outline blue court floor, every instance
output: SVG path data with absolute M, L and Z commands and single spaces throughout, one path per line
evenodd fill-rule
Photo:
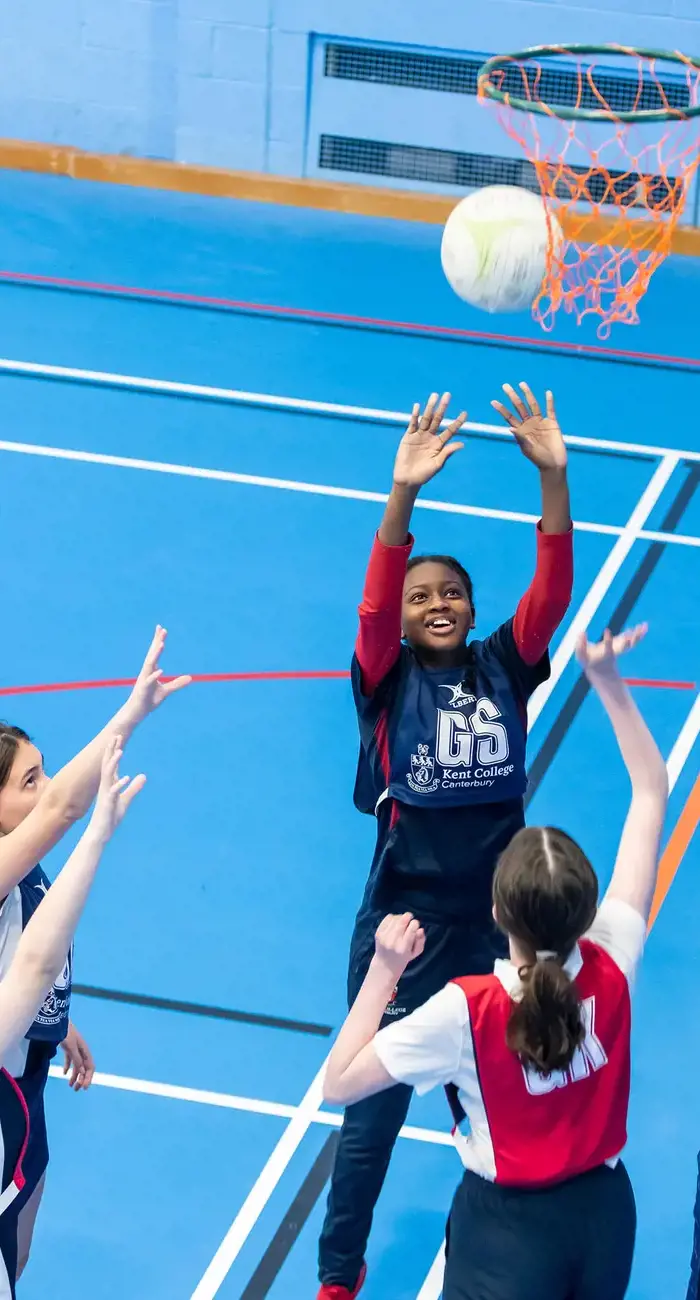
M 638 687 L 638 699 L 671 765 L 670 831 L 689 797 L 697 772 L 700 441 L 695 330 L 700 264 L 677 258 L 655 277 L 636 330 L 619 327 L 598 355 L 547 347 L 529 318 L 483 318 L 453 298 L 439 270 L 439 227 L 115 188 L 3 172 L 0 182 L 0 460 L 5 628 L 0 688 L 116 680 L 134 675 L 157 620 L 169 627 L 168 671 L 262 676 L 193 685 L 134 738 L 128 770 L 147 770 L 150 783 L 108 854 L 77 943 L 74 1019 L 91 1044 L 101 1076 L 85 1098 L 52 1081 L 49 1092 L 52 1161 L 33 1259 L 20 1291 L 25 1300 L 70 1300 L 77 1293 L 106 1300 L 302 1300 L 315 1294 L 315 1251 L 338 1117 L 318 1108 L 318 1074 L 343 1011 L 347 944 L 372 851 L 373 825 L 351 807 L 357 736 L 347 679 L 348 668 L 365 562 L 390 479 L 401 414 L 435 389 L 449 388 L 477 426 L 415 515 L 419 548 L 457 553 L 474 573 L 480 632 L 511 614 L 533 571 L 537 476 L 495 427 L 489 402 L 505 380 L 553 390 L 567 436 L 577 533 L 574 601 L 554 652 L 555 674 L 536 706 L 530 744 L 533 785 L 530 819 L 558 823 L 579 838 L 606 880 L 625 809 L 626 780 L 595 700 L 577 701 L 571 632 L 589 611 L 595 631 L 617 617 L 652 624 L 628 671 L 638 678 L 677 684 Z M 637 991 L 635 1072 L 628 1162 L 637 1190 L 641 1225 L 631 1300 L 666 1300 L 684 1296 L 700 1127 L 697 1097 L 698 846 L 692 843 L 653 932 Z M 460 1170 L 442 1097 L 416 1102 L 392 1165 L 370 1245 L 366 1300 L 438 1300 L 432 1267 Z M 32 733 L 55 769 L 117 708 L 125 689 L 106 686 L 5 695 L 0 711 Z M 169 302 L 134 293 L 18 282 L 21 275 L 275 305 L 278 312 Z M 516 343 L 293 316 L 295 309 L 520 336 Z M 554 343 L 599 345 L 594 332 L 562 324 Z M 64 842 L 47 865 L 55 873 L 67 853 Z

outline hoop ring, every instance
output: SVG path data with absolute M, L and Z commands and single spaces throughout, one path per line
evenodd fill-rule
M 487 98 L 517 111 L 572 121 L 581 120 L 596 122 L 654 123 L 689 120 L 700 116 L 700 103 L 687 109 L 665 108 L 654 110 L 642 110 L 616 113 L 611 110 L 578 108 L 557 104 L 546 105 L 543 101 L 516 98 L 494 86 L 490 79 L 494 72 L 516 64 L 547 56 L 572 55 L 619 55 L 671 62 L 700 70 L 700 57 L 687 56 L 679 52 L 609 44 L 590 45 L 584 44 L 544 45 L 532 47 L 510 54 L 494 56 L 484 63 L 478 73 L 477 90 L 480 98 Z

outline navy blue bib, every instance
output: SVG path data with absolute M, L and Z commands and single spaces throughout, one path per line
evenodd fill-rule
M 527 702 L 534 689 L 549 676 L 549 658 L 546 653 L 535 666 L 524 662 L 515 643 L 512 618 L 484 640 L 469 643 L 466 665 L 449 670 L 423 667 L 411 647 L 403 645 L 396 663 L 371 696 L 363 695 L 359 663 L 353 660 L 353 692 L 358 714 L 361 743 L 354 797 L 360 811 L 373 813 L 382 797 L 389 796 L 400 803 L 428 809 L 467 807 L 478 804 L 520 801 L 526 789 Z
M 71 948 L 62 971 L 47 996 L 26 1036 L 29 1040 L 37 1040 L 53 1044 L 60 1044 L 68 1034 L 71 992 L 73 952 Z M 37 865 L 19 884 L 22 907 L 22 925 L 23 931 L 50 887 L 50 882 L 41 867 Z
M 407 660 L 400 707 L 392 723 L 388 795 L 404 803 L 429 807 L 447 807 L 486 802 L 499 802 L 521 798 L 526 788 L 525 755 L 526 732 L 523 714 L 512 689 L 510 677 L 502 663 L 493 654 L 484 653 L 484 642 L 472 645 L 473 665 L 466 681 L 464 667 L 445 670 L 421 667 L 413 654 Z

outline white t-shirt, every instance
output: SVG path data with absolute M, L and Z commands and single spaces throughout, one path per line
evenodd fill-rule
M 494 1155 L 476 1063 L 467 999 L 458 984 L 448 984 L 413 1013 L 381 1030 L 375 1036 L 374 1045 L 378 1058 L 394 1080 L 412 1085 L 420 1095 L 439 1085 L 455 1084 L 471 1130 L 469 1140 L 459 1146 L 464 1164 L 489 1180 L 495 1177 Z M 586 938 L 607 952 L 632 986 L 636 969 L 643 952 L 646 933 L 646 921 L 636 909 L 618 899 L 604 899 Z M 523 990 L 516 967 L 509 960 L 497 960 L 493 971 L 511 998 L 517 999 Z M 578 944 L 563 967 L 573 980 L 583 964 Z

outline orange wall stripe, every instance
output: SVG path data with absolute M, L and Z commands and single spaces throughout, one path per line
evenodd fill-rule
M 676 824 L 661 858 L 656 887 L 649 920 L 649 930 L 653 926 L 695 832 L 700 820 L 700 775 L 699 775 Z
M 282 177 L 116 155 L 88 153 L 73 147 L 0 139 L 0 169 L 14 169 L 65 176 L 78 179 L 304 207 L 443 225 L 459 196 L 432 194 L 316 180 Z M 582 221 L 581 213 L 571 213 L 563 218 L 565 233 L 589 243 L 611 242 L 616 246 L 640 246 L 654 243 L 655 224 L 640 220 L 630 221 L 631 234 L 620 229 L 620 219 L 590 216 Z M 700 256 L 700 228 L 680 225 L 674 232 L 671 249 L 676 254 Z

